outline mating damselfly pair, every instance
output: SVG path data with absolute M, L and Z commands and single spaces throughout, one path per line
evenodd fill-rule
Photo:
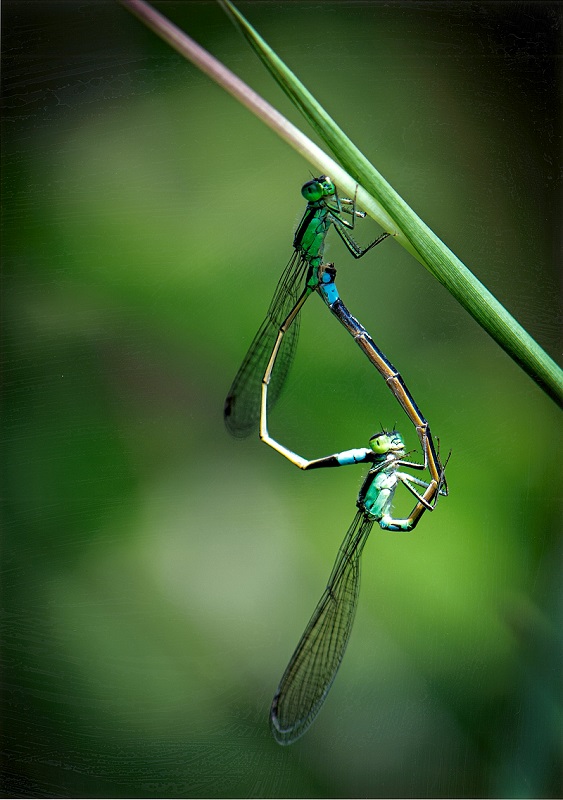
M 360 258 L 390 235 L 384 232 L 363 250 L 350 234 L 356 220 L 366 215 L 356 209 L 355 199 L 340 198 L 330 177 L 322 176 L 306 183 L 301 191 L 308 204 L 294 238 L 294 251 L 280 279 L 266 316 L 255 337 L 230 388 L 225 404 L 225 424 L 233 436 L 244 437 L 257 430 L 261 439 L 302 470 L 364 463 L 371 466 L 357 497 L 357 511 L 340 549 L 326 588 L 285 671 L 271 706 L 270 721 L 274 737 L 280 744 L 290 744 L 305 732 L 320 710 L 340 666 L 350 635 L 358 600 L 361 554 L 374 522 L 389 531 L 412 531 L 425 511 L 433 510 L 440 495 L 447 495 L 445 473 L 428 424 L 398 371 L 377 346 L 364 327 L 351 314 L 339 296 L 335 281 L 336 271 L 333 263 L 323 264 L 325 238 L 332 225 L 354 258 Z M 352 449 L 315 460 L 308 460 L 288 449 L 270 436 L 268 430 L 268 412 L 278 398 L 287 376 L 297 345 L 300 312 L 309 296 L 315 291 L 350 334 L 383 378 L 415 427 L 422 449 L 424 463 L 407 461 L 403 437 L 396 431 L 383 430 L 370 438 L 368 448 Z M 417 499 L 409 517 L 396 520 L 392 515 L 393 495 L 400 483 Z M 431 479 L 427 482 L 402 471 L 402 467 L 428 471 Z

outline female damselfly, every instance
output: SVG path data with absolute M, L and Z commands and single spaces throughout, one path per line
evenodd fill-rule
M 404 440 L 397 431 L 381 431 L 370 438 L 369 447 L 345 451 L 315 460 L 308 460 L 281 445 L 268 434 L 267 401 L 268 382 L 266 373 L 262 387 L 260 438 L 301 469 L 306 470 L 363 463 L 371 465 L 358 496 L 357 511 L 340 549 L 326 588 L 287 666 L 273 700 L 270 712 L 270 726 L 275 739 L 281 744 L 291 744 L 305 732 L 317 715 L 335 678 L 349 640 L 358 601 L 360 581 L 360 556 L 375 521 L 382 529 L 392 531 L 412 531 L 425 511 L 434 509 L 439 496 L 448 494 L 444 474 L 445 466 L 440 468 L 439 480 L 428 483 L 402 471 L 402 467 L 421 470 L 425 465 L 405 460 Z M 404 485 L 416 498 L 416 504 L 408 517 L 399 519 L 392 516 L 392 504 L 398 484 Z M 275 353 L 268 367 L 273 366 Z M 417 486 L 425 489 L 421 495 Z

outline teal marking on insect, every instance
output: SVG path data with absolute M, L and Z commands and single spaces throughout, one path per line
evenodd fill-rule
M 291 329 L 283 343 L 276 372 L 270 390 L 270 404 L 274 404 L 281 391 L 295 352 L 299 327 L 298 313 L 311 292 L 317 290 L 329 306 L 339 299 L 330 268 L 321 269 L 326 236 L 332 224 L 354 258 L 360 258 L 390 235 L 384 232 L 365 248 L 361 248 L 348 231 L 354 229 L 355 219 L 366 217 L 365 212 L 355 210 L 355 200 L 340 198 L 330 177 L 322 176 L 306 183 L 300 191 L 307 202 L 307 207 L 296 231 L 293 242 L 294 252 L 280 279 L 264 320 L 253 340 L 230 388 L 225 402 L 224 417 L 227 428 L 235 437 L 245 437 L 255 430 L 260 416 L 260 383 L 280 327 L 291 313 L 295 312 Z M 343 214 L 351 215 L 352 223 L 343 218 Z
M 334 282 L 334 279 L 336 271 L 334 269 L 332 275 L 325 271 L 321 273 L 318 289 L 326 304 L 330 307 L 339 299 L 338 291 Z
M 363 448 L 361 449 L 355 449 L 343 452 L 338 454 L 337 458 L 339 465 L 346 465 L 355 463 L 359 463 L 365 460 L 366 456 L 369 452 L 367 449 Z

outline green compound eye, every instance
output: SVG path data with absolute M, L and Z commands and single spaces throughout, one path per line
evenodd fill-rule
M 316 202 L 324 196 L 324 191 L 323 186 L 317 179 L 310 181 L 303 186 L 301 190 L 302 196 L 309 202 Z
M 396 451 L 404 448 L 404 443 L 400 434 L 394 430 L 390 432 L 380 432 L 371 437 L 369 444 L 370 448 L 377 454 L 386 454 L 392 451 Z
M 388 436 L 383 434 L 378 434 L 370 439 L 369 444 L 372 450 L 376 453 L 381 454 L 385 453 L 389 451 L 390 444 L 390 440 Z

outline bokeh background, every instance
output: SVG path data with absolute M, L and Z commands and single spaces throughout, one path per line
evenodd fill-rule
M 322 590 L 354 510 L 363 467 L 302 473 L 255 439 L 231 440 L 222 423 L 223 399 L 288 259 L 310 165 L 115 2 L 15 2 L 3 2 L 3 543 L 2 547 L 3 797 L 546 797 L 560 794 L 560 659 L 559 410 L 421 267 L 391 240 L 355 263 L 333 235 L 327 255 L 338 265 L 340 294 L 404 376 L 451 460 L 448 472 L 451 495 L 408 536 L 374 530 L 363 555 L 363 584 L 354 634 L 337 680 L 315 726 L 292 748 L 280 748 L 268 733 L 267 714 L 275 687 Z M 560 235 L 559 3 L 241 3 L 240 8 L 385 176 L 553 357 L 559 356 L 557 260 Z M 273 435 L 308 458 L 363 445 L 376 429 L 396 423 L 413 449 L 417 436 L 382 381 L 316 296 L 305 307 L 298 355 L 285 392 L 270 421 Z M 154 4 L 310 134 L 303 122 L 218 6 L 211 2 Z M 380 232 L 368 219 L 356 231 L 364 244 Z

